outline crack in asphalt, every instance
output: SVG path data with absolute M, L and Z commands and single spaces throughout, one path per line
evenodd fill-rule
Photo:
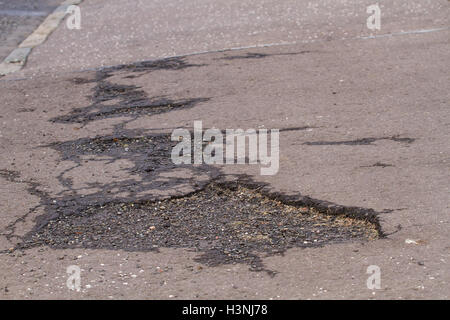
M 308 142 L 304 142 L 303 145 L 373 145 L 373 143 L 382 140 L 388 140 L 396 142 L 410 144 L 414 142 L 415 140 L 414 138 L 410 138 L 406 137 L 402 138 L 397 135 L 393 135 L 395 136 L 385 137 L 381 137 L 375 138 L 373 137 L 357 139 L 353 140 L 335 141 L 320 141 Z
M 159 70 L 179 70 L 200 65 L 189 64 L 182 58 L 159 60 L 105 68 L 96 72 L 95 79 L 74 78 L 71 82 L 77 85 L 95 83 L 91 97 L 91 104 L 50 120 L 59 123 L 80 123 L 84 125 L 92 121 L 120 116 L 125 119 L 112 125 L 112 134 L 60 142 L 42 146 L 57 151 L 61 161 L 71 161 L 74 165 L 60 172 L 56 177 L 65 189 L 53 196 L 41 191 L 38 183 L 20 180 L 20 174 L 16 172 L 0 171 L 0 175 L 12 182 L 28 183 L 28 193 L 39 196 L 41 202 L 7 227 L 8 237 L 14 237 L 15 224 L 26 219 L 38 208 L 43 208 L 44 214 L 36 218 L 34 228 L 23 237 L 15 249 L 24 249 L 45 245 L 55 248 L 101 248 L 137 251 L 157 250 L 161 247 L 187 248 L 199 253 L 195 260 L 210 266 L 239 263 L 247 264 L 254 271 L 265 271 L 274 276 L 275 272 L 264 268 L 261 255 L 281 254 L 291 247 L 315 247 L 345 241 L 365 241 L 383 236 L 378 220 L 378 213 L 370 209 L 342 206 L 300 195 L 288 195 L 271 191 L 268 185 L 254 182 L 249 176 L 224 176 L 218 167 L 206 165 L 174 165 L 171 161 L 171 150 L 176 143 L 168 132 L 149 134 L 143 129 L 127 129 L 125 125 L 144 114 L 151 115 L 194 106 L 210 99 L 205 97 L 174 100 L 164 97 L 151 98 L 137 86 L 112 83 L 109 78 L 118 75 L 128 78 Z M 105 165 L 124 160 L 132 163 L 132 167 L 120 168 L 127 175 L 122 180 L 114 176 L 109 182 L 85 181 L 85 186 L 76 189 L 69 171 L 99 162 Z M 281 128 L 281 132 L 308 130 L 313 126 Z M 179 168 L 186 171 L 184 176 L 164 176 Z M 395 137 L 379 138 L 411 143 L 402 138 Z M 172 194 L 161 196 L 155 191 L 176 191 Z M 368 145 L 378 139 L 369 138 Z M 188 191 L 179 186 L 191 186 Z M 115 102 L 106 106 L 103 102 Z

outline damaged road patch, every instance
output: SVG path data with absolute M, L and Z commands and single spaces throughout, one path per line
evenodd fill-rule
M 382 140 L 388 140 L 400 143 L 404 143 L 409 144 L 413 143 L 415 140 L 414 138 L 402 137 L 404 138 L 397 136 L 399 135 L 394 135 L 396 136 L 373 138 L 374 137 L 367 138 L 363 138 L 354 140 L 336 141 L 322 141 L 306 142 L 302 144 L 305 145 L 373 145 L 373 143 Z
M 55 248 L 89 248 L 120 249 L 132 251 L 153 251 L 161 247 L 172 248 L 188 248 L 200 253 L 196 260 L 210 266 L 225 264 L 242 263 L 248 264 L 255 271 L 264 269 L 260 255 L 275 255 L 294 247 L 314 247 L 353 240 L 365 241 L 379 237 L 379 233 L 376 225 L 368 220 L 351 218 L 344 215 L 328 215 L 311 208 L 292 205 L 270 197 L 246 186 L 212 182 L 200 190 L 182 197 L 174 197 L 163 200 L 135 202 L 114 202 L 101 205 L 88 206 L 82 210 L 59 216 L 27 236 L 22 245 L 24 248 L 45 245 Z

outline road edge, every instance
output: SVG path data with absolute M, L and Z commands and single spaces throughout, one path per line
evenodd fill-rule
M 11 52 L 0 64 L 0 76 L 2 76 L 21 70 L 25 64 L 33 48 L 45 42 L 49 35 L 58 27 L 60 23 L 65 17 L 67 13 L 67 8 L 71 5 L 79 5 L 84 0 L 66 0 L 61 4 L 50 14 L 44 20 L 27 38 L 20 43 L 18 47 Z

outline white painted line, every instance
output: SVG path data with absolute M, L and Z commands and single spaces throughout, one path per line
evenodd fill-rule
M 39 45 L 43 43 L 52 32 L 57 28 L 59 24 L 64 18 L 66 14 L 67 6 L 75 4 L 79 4 L 82 0 L 66 0 L 51 13 L 32 34 L 21 43 L 18 47 L 28 47 L 32 48 Z
M 83 0 L 66 0 L 49 15 L 45 19 L 32 34 L 27 37 L 0 65 L 0 76 L 5 75 L 20 70 L 25 64 L 27 59 L 33 48 L 43 43 L 53 31 L 57 28 L 59 24 L 65 17 L 68 6 L 80 4 Z

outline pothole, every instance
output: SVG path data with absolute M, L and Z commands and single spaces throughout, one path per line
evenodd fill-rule
M 95 83 L 95 85 L 92 89 L 93 93 L 90 97 L 92 103 L 88 106 L 74 109 L 67 114 L 54 117 L 49 121 L 60 123 L 77 123 L 86 124 L 92 121 L 109 118 L 125 116 L 135 120 L 138 116 L 145 115 L 150 116 L 175 110 L 192 108 L 199 103 L 205 102 L 210 99 L 206 97 L 174 99 L 167 97 L 148 97 L 147 93 L 139 86 L 121 84 L 108 81 L 113 77 L 135 78 L 148 73 L 159 70 L 179 70 L 192 67 L 200 67 L 201 65 L 187 63 L 184 58 L 172 58 L 155 61 L 146 61 L 123 65 L 105 68 L 97 71 L 94 79 L 76 78 L 68 80 L 74 84 L 81 85 Z
M 157 250 L 161 247 L 170 248 L 188 248 L 200 253 L 196 260 L 210 266 L 235 263 L 245 263 L 255 270 L 263 269 L 261 255 L 274 255 L 294 247 L 315 247 L 349 241 L 366 241 L 379 237 L 378 228 L 373 221 L 340 215 L 329 215 L 321 213 L 317 209 L 288 204 L 265 195 L 254 189 L 240 185 L 234 187 L 221 183 L 211 183 L 203 189 L 186 196 L 157 201 L 108 203 L 104 205 L 93 205 L 69 214 L 62 214 L 28 236 L 23 243 L 24 247 L 45 245 L 60 249 L 65 248 L 120 249 L 132 251 L 146 251 Z

